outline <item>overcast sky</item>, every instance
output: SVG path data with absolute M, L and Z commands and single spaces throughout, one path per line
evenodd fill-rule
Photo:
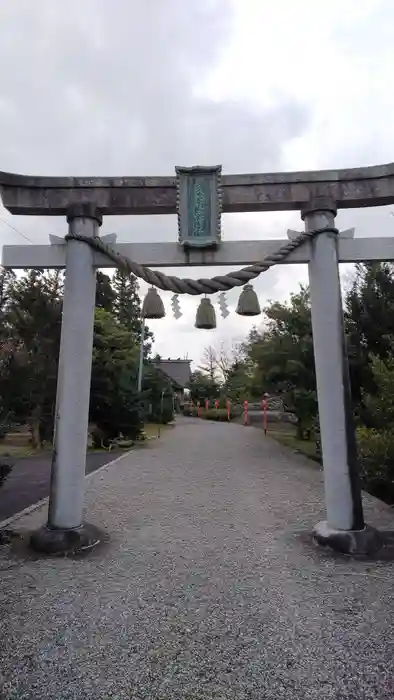
M 226 0 L 100 0 L 2 0 L 0 7 L 0 170 L 46 175 L 173 175 L 175 165 L 222 164 L 224 173 L 251 172 L 358 166 L 394 161 L 394 0 Z M 193 328 L 197 299 L 181 298 L 183 317 L 177 321 L 171 315 L 170 294 L 164 294 L 169 316 L 151 324 L 156 336 L 155 350 L 165 357 L 187 356 L 197 362 L 207 344 L 244 337 L 254 323 L 233 313 L 224 321 L 219 314 L 217 331 L 198 331 Z M 287 227 L 303 228 L 296 213 L 227 215 L 223 216 L 223 238 L 285 238 Z M 101 232 L 117 232 L 119 240 L 177 240 L 176 217 L 106 217 Z M 65 220 L 14 216 L 1 209 L 1 243 L 26 243 L 9 225 L 14 226 L 34 242 L 47 242 L 48 233 L 65 234 Z M 338 215 L 339 227 L 356 226 L 356 235 L 394 235 L 394 221 L 389 208 L 363 210 L 349 210 Z M 269 299 L 284 299 L 307 279 L 305 269 L 286 266 L 262 275 L 256 285 L 262 304 Z M 182 268 L 174 273 L 192 277 L 219 271 Z M 228 294 L 230 308 L 235 306 L 239 291 Z

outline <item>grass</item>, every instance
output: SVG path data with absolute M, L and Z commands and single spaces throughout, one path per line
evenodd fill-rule
M 268 436 L 273 438 L 283 445 L 296 451 L 317 462 L 320 461 L 316 454 L 316 445 L 314 440 L 301 440 L 296 437 L 294 429 L 289 426 L 286 430 L 283 426 L 279 429 L 269 426 L 267 432 Z
M 46 454 L 51 452 L 53 444 L 49 443 L 41 449 L 35 449 L 26 441 L 24 445 L 21 440 L 17 440 L 13 444 L 12 439 L 8 438 L 5 442 L 0 442 L 0 458 L 19 458 Z M 156 439 L 165 431 L 171 429 L 172 424 L 164 425 L 156 423 L 147 423 L 143 429 L 148 439 Z M 103 448 L 88 447 L 88 453 L 100 453 L 107 452 L 110 450 Z M 139 443 L 137 441 L 136 445 L 143 445 L 143 442 Z
M 46 450 L 37 450 L 33 449 L 30 445 L 13 445 L 12 443 L 0 444 L 0 457 L 11 457 L 15 458 L 32 456 L 43 452 Z
M 154 439 L 159 437 L 163 432 L 172 428 L 174 426 L 171 424 L 147 423 L 146 422 L 143 429 L 148 439 Z

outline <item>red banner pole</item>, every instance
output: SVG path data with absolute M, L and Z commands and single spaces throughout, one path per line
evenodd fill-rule
M 246 426 L 248 423 L 248 402 L 246 399 L 244 402 L 244 425 Z

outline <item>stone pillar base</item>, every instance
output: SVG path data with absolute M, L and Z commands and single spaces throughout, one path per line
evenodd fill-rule
M 45 525 L 40 528 L 31 534 L 29 544 L 34 551 L 54 556 L 62 556 L 82 554 L 92 549 L 101 543 L 104 538 L 104 533 L 100 531 L 97 527 L 89 523 L 85 523 L 78 528 L 66 529 L 53 529 Z
M 382 535 L 375 529 L 369 526 L 365 526 L 363 530 L 355 530 L 351 531 L 339 530 L 331 528 L 326 521 L 322 521 L 315 526 L 313 533 L 314 540 L 320 545 L 332 548 L 331 549 L 344 554 L 369 556 L 374 555 L 382 548 L 384 543 Z

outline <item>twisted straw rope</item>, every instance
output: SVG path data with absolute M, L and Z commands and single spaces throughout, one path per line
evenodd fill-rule
M 86 243 L 95 250 L 105 255 L 113 261 L 115 265 L 129 274 L 132 274 L 151 285 L 163 290 L 179 294 L 199 295 L 204 294 L 211 294 L 221 291 L 227 291 L 235 287 L 244 285 L 272 267 L 284 261 L 289 254 L 306 242 L 311 240 L 321 233 L 338 233 L 338 229 L 331 227 L 325 227 L 302 233 L 293 240 L 289 241 L 278 249 L 276 253 L 268 256 L 262 261 L 222 276 L 216 276 L 210 279 L 206 278 L 194 279 L 169 276 L 159 271 L 154 271 L 147 267 L 139 264 L 122 255 L 106 244 L 98 237 L 88 237 L 75 233 L 70 233 L 65 237 L 65 241 L 74 240 Z

